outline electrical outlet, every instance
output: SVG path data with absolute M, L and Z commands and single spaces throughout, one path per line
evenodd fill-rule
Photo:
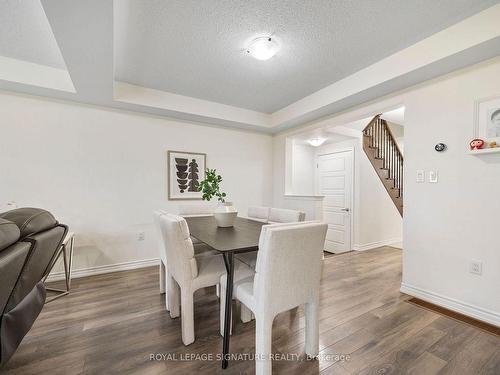
M 137 240 L 140 241 L 144 241 L 145 239 L 145 232 L 139 232 L 137 236 Z
M 469 266 L 469 272 L 473 274 L 481 275 L 482 273 L 482 262 L 477 260 L 471 260 Z

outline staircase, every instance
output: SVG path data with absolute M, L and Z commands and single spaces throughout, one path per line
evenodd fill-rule
M 363 149 L 378 175 L 388 193 L 399 212 L 403 217 L 403 156 L 386 121 L 377 114 L 363 130 Z

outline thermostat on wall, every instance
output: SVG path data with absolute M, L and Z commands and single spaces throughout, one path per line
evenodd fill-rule
M 438 152 L 442 152 L 446 150 L 447 148 L 446 144 L 443 143 L 439 143 L 435 145 L 435 150 Z

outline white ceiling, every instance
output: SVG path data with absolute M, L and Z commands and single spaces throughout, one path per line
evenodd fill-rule
M 115 23 L 115 79 L 123 82 L 267 113 L 272 113 L 387 56 L 494 4 L 498 0 L 356 0 L 275 1 L 251 0 L 238 1 L 232 0 L 205 1 L 193 0 L 146 1 L 134 0 L 121 0 L 114 3 Z M 244 53 L 247 42 L 259 35 L 273 35 L 280 43 L 281 49 L 276 56 L 267 61 L 257 61 Z
M 294 140 L 296 144 L 305 145 L 311 147 L 315 147 L 310 145 L 308 141 L 317 137 L 326 139 L 322 145 L 332 144 L 344 141 L 349 140 L 355 139 L 355 137 L 336 133 L 327 132 L 324 130 L 322 131 L 317 131 L 313 132 L 301 133 L 295 135 L 289 138 Z
M 322 127 L 297 133 L 290 137 L 300 144 L 308 145 L 308 140 L 316 137 L 325 138 L 326 140 L 324 144 L 328 144 L 340 142 L 346 140 L 360 137 L 362 131 L 374 117 L 368 117 L 366 118 L 360 119 L 337 125 L 326 125 Z M 404 121 L 405 107 L 403 106 L 383 113 L 380 116 L 391 123 L 391 126 L 399 128 L 398 132 L 403 133 Z
M 453 71 L 500 55 L 500 4 L 487 8 L 500 0 L 353 0 L 277 1 L 111 0 L 64 1 L 58 0 L 0 0 L 0 89 L 114 108 L 212 125 L 275 133 L 310 122 L 322 123 L 338 112 Z M 246 55 L 244 49 L 247 41 L 263 33 L 270 33 L 283 45 L 278 54 L 269 61 L 257 61 Z
M 0 56 L 2 56 L 48 66 L 53 68 L 66 69 L 64 61 L 47 19 L 45 15 L 44 10 L 39 0 L 0 0 Z

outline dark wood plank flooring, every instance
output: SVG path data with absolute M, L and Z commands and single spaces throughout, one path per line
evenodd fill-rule
M 368 251 L 325 257 L 321 286 L 320 341 L 321 358 L 312 362 L 304 357 L 304 320 L 302 307 L 277 316 L 273 329 L 273 352 L 279 354 L 299 354 L 299 359 L 275 361 L 272 368 L 275 374 L 454 374 L 500 374 L 500 338 L 469 325 L 406 302 L 409 297 L 399 292 L 401 277 L 401 250 L 389 247 Z M 164 308 L 164 297 L 158 293 L 158 268 L 146 268 L 73 280 L 73 293 L 45 306 L 40 316 L 12 359 L 0 373 L 4 375 L 66 375 L 139 374 L 143 375 L 168 374 L 254 374 L 254 361 L 244 359 L 232 361 L 227 370 L 222 370 L 216 357 L 221 351 L 221 339 L 218 333 L 219 304 L 213 287 L 199 291 L 195 297 L 195 320 L 196 342 L 188 347 L 181 345 L 180 319 L 171 319 Z M 237 319 L 233 329 L 231 347 L 232 353 L 254 353 L 254 322 L 243 324 Z M 213 360 L 187 360 L 186 355 L 212 356 Z M 152 354 L 174 357 L 178 360 L 149 360 Z

